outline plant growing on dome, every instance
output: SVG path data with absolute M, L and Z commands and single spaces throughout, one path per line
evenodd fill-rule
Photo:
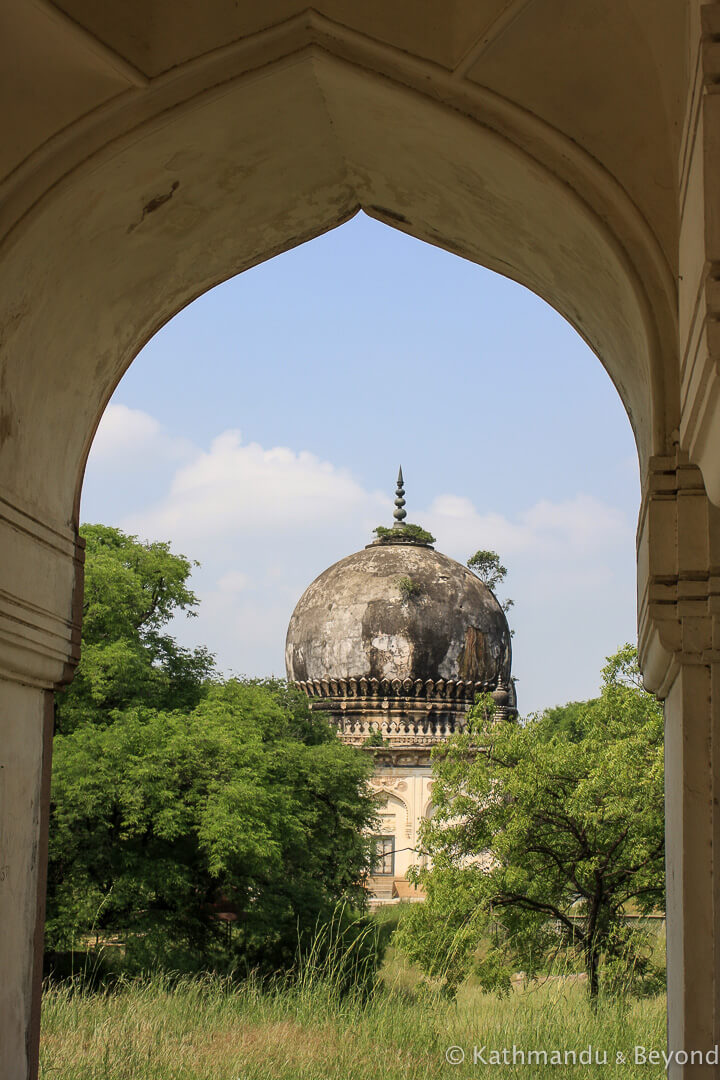
M 434 543 L 436 539 L 431 533 L 420 526 L 415 524 L 404 524 L 392 527 L 377 526 L 374 531 L 380 541 L 385 542 L 397 541 L 399 539 L 414 543 L 428 545 Z
M 501 564 L 498 554 L 491 550 L 479 549 L 467 561 L 467 566 L 486 586 L 494 595 L 498 586 L 504 581 L 508 570 Z M 507 598 L 503 601 L 499 601 L 503 612 L 507 613 L 514 604 L 512 599 Z
M 409 600 L 418 597 L 422 592 L 422 585 L 418 582 L 413 581 L 411 577 L 405 576 L 398 579 L 397 586 L 404 600 Z

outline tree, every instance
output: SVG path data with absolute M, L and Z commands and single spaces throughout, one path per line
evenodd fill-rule
M 194 564 L 184 556 L 172 553 L 168 543 L 144 543 L 118 529 L 100 525 L 83 525 L 80 531 L 86 543 L 86 556 L 81 659 L 72 683 L 57 696 L 57 730 L 67 734 L 83 722 L 110 723 L 118 711 L 134 706 L 154 707 L 162 709 L 191 708 L 199 702 L 214 668 L 213 656 L 204 648 L 185 649 L 163 630 L 178 611 L 193 617 L 198 600 L 187 585 Z
M 50 949 L 77 948 L 95 928 L 102 936 L 119 935 L 126 947 L 126 963 L 137 970 L 160 965 L 180 970 L 246 968 L 269 972 L 292 965 L 297 949 L 344 899 L 360 908 L 364 901 L 363 879 L 369 869 L 371 853 L 364 830 L 374 821 L 375 800 L 367 784 L 370 759 L 340 742 L 324 717 L 310 711 L 305 697 L 282 682 L 231 681 L 213 686 L 192 712 L 166 712 L 136 706 L 117 712 L 112 724 L 81 723 L 69 734 L 56 736 L 51 811 L 47 938 Z M 231 939 L 217 912 L 229 913 L 235 920 Z
M 192 615 L 198 602 L 187 584 L 193 563 L 163 543 L 147 544 L 110 527 L 95 525 L 81 528 L 87 544 L 82 657 L 74 683 L 59 696 L 52 780 L 46 939 L 49 950 L 83 949 L 93 931 L 105 938 L 116 934 L 125 943 L 125 965 L 138 970 L 155 964 L 186 970 L 244 965 L 268 972 L 293 963 L 296 951 L 343 901 L 362 908 L 365 897 L 363 883 L 372 855 L 365 831 L 374 821 L 375 800 L 367 784 L 370 758 L 340 743 L 326 719 L 310 711 L 306 698 L 283 681 L 259 680 L 220 682 L 207 649 L 183 650 L 166 631 L 167 622 L 180 610 Z M 348 927 L 333 920 L 332 940 L 346 941 Z M 229 936 L 222 915 L 234 920 L 235 932 Z
M 451 991 L 473 969 L 487 988 L 507 987 L 512 969 L 532 974 L 545 966 L 552 951 L 562 945 L 579 954 L 587 976 L 590 997 L 596 999 L 602 983 L 610 990 L 620 976 L 634 976 L 636 988 L 653 975 L 648 959 L 638 954 L 639 935 L 630 931 L 624 913 L 631 903 L 637 914 L 647 914 L 663 903 L 664 873 L 663 769 L 662 707 L 640 687 L 635 650 L 627 645 L 607 662 L 600 698 L 561 710 L 550 710 L 521 724 L 493 721 L 491 699 L 481 699 L 471 715 L 468 732 L 455 736 L 433 753 L 435 815 L 424 826 L 422 844 L 432 859 L 432 869 L 415 871 L 427 894 L 427 902 L 412 909 L 400 932 L 400 947 L 429 974 L 442 977 Z
M 500 562 L 499 556 L 495 551 L 480 549 L 473 554 L 467 561 L 467 565 L 494 595 L 497 588 L 506 579 L 507 569 Z M 502 610 L 506 613 L 514 605 L 514 601 L 509 598 L 501 602 Z

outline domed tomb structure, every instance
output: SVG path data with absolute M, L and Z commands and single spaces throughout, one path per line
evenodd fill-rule
M 371 884 L 377 901 L 407 893 L 406 870 L 416 859 L 414 849 L 420 821 L 431 808 L 430 748 L 464 727 L 468 710 L 479 692 L 492 692 L 500 720 L 515 714 L 515 697 L 511 674 L 511 638 L 505 614 L 491 591 L 466 567 L 433 549 L 433 538 L 418 527 L 405 524 L 403 473 L 399 472 L 393 528 L 377 530 L 378 539 L 324 571 L 305 591 L 291 616 L 286 643 L 286 675 L 311 699 L 311 706 L 328 712 L 342 740 L 365 748 L 375 756 L 374 787 L 388 796 L 378 848 L 378 866 Z

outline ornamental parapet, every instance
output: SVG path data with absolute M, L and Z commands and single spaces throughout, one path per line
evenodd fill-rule
M 369 738 L 380 736 L 383 745 L 390 748 L 411 747 L 416 749 L 430 748 L 467 728 L 466 714 L 462 712 L 454 712 L 439 716 L 416 719 L 411 717 L 399 718 L 390 717 L 379 720 L 332 715 L 338 730 L 338 735 L 343 742 L 359 746 L 366 745 Z

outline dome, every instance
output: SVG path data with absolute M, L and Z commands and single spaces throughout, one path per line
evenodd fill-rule
M 510 634 L 505 616 L 493 594 L 468 568 L 425 545 L 394 538 L 389 542 L 377 542 L 343 559 L 324 571 L 305 591 L 291 616 L 286 643 L 287 679 L 301 684 L 365 679 L 392 682 L 440 680 L 497 688 L 498 682 L 509 688 L 511 660 Z

